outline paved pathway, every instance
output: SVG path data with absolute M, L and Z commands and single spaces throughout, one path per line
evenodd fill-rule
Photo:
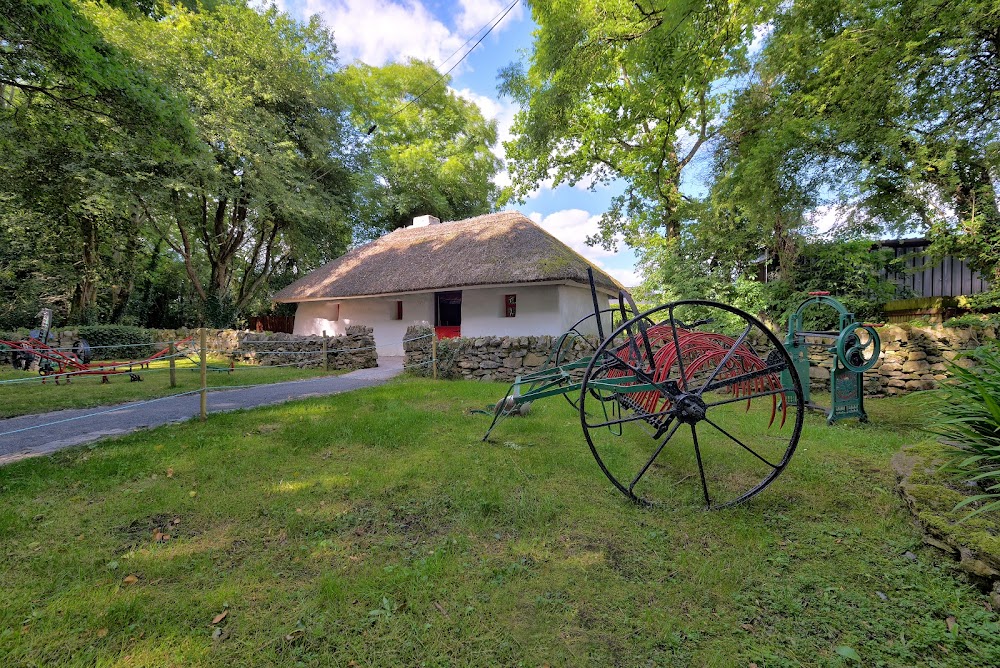
M 200 413 L 200 399 L 198 393 L 103 407 L 67 410 L 0 420 L 0 466 L 27 457 L 47 454 L 63 448 L 133 431 L 191 419 Z M 380 357 L 378 368 L 358 370 L 341 375 L 298 381 L 283 382 L 253 387 L 210 391 L 207 396 L 208 413 L 215 413 L 274 404 L 296 399 L 329 395 L 381 384 L 402 371 L 402 357 Z

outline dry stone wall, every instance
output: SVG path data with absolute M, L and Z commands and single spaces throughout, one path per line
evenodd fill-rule
M 319 368 L 323 366 L 323 336 L 298 336 L 282 333 L 269 333 L 240 332 L 238 346 L 229 353 L 234 361 L 265 366 L 296 366 L 300 368 Z M 370 368 L 378 366 L 372 328 L 363 326 L 349 326 L 344 336 L 326 337 L 328 365 L 331 370 Z
M 973 366 L 972 360 L 960 357 L 961 353 L 969 351 L 996 340 L 997 332 L 995 327 L 973 327 L 949 328 L 938 326 L 903 325 L 890 325 L 879 330 L 883 349 L 880 360 L 869 374 L 876 375 L 882 393 L 891 395 L 902 394 L 918 390 L 934 389 L 948 378 L 949 361 L 967 368 Z
M 210 356 L 226 356 L 236 362 L 268 366 L 295 366 L 301 368 L 321 368 L 323 364 L 323 336 L 298 336 L 281 333 L 261 333 L 242 330 L 207 330 L 206 340 Z M 344 336 L 327 337 L 329 368 L 333 370 L 369 368 L 378 366 L 372 327 L 350 326 Z M 170 343 L 194 337 L 178 349 L 182 353 L 186 352 L 193 357 L 197 354 L 199 343 L 198 330 L 155 330 L 153 350 L 158 351 Z M 78 338 L 77 329 L 63 328 L 54 332 L 49 342 L 50 346 L 69 349 Z M 127 360 L 148 356 L 149 347 L 143 347 L 141 354 L 131 347 L 121 349 L 117 358 Z M 10 363 L 10 353 L 0 350 L 0 363 Z M 36 360 L 31 369 L 38 369 Z
M 972 327 L 948 328 L 937 325 L 892 324 L 879 329 L 882 345 L 880 357 L 874 368 L 865 374 L 867 393 L 873 395 L 895 395 L 935 388 L 948 378 L 949 362 L 971 367 L 973 361 L 960 357 L 963 353 L 995 340 L 998 333 L 996 327 Z M 514 377 L 538 369 L 548 357 L 557 337 L 532 336 L 528 337 L 487 337 L 438 340 L 438 377 L 491 381 L 512 381 Z M 431 327 L 413 326 L 407 331 L 404 343 L 406 368 L 420 375 L 431 375 Z M 834 354 L 827 349 L 833 345 L 829 340 L 816 338 L 806 340 L 819 345 L 810 348 L 810 383 L 814 390 L 828 389 Z M 589 355 L 595 347 L 595 342 L 577 340 L 564 360 L 571 361 Z
M 996 339 L 997 332 L 995 327 L 971 327 L 949 328 L 938 325 L 891 324 L 879 329 L 882 347 L 879 360 L 871 370 L 865 373 L 866 392 L 875 395 L 898 395 L 920 390 L 935 389 L 948 378 L 949 361 L 967 368 L 973 365 L 972 361 L 960 357 L 961 353 L 973 350 Z M 827 339 L 806 337 L 807 343 L 824 344 L 810 347 L 810 382 L 813 389 L 829 390 L 834 354 L 827 349 L 834 344 Z
M 517 376 L 539 370 L 546 362 L 558 337 L 548 336 L 535 336 L 505 337 L 491 336 L 487 337 L 446 339 L 438 340 L 436 354 L 438 377 L 471 380 L 512 382 Z M 432 329 L 425 326 L 411 326 L 406 333 L 404 343 L 404 365 L 410 372 L 423 376 L 432 376 Z M 577 338 L 564 351 L 562 362 L 569 362 L 590 355 L 596 347 L 596 340 Z

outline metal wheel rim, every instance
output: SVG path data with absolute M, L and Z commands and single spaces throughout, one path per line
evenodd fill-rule
M 582 428 L 590 450 L 602 471 L 620 492 L 633 501 L 646 506 L 662 505 L 662 501 L 654 501 L 634 491 L 634 484 L 630 490 L 607 466 L 591 433 L 592 428 L 604 426 L 588 424 L 587 407 L 594 407 L 596 394 L 592 385 L 595 380 L 595 369 L 602 367 L 608 347 L 630 329 L 635 330 L 640 320 L 657 322 L 656 314 L 666 313 L 669 318 L 662 323 L 669 323 L 675 336 L 674 343 L 678 345 L 676 336 L 677 326 L 673 318 L 674 311 L 679 307 L 690 306 L 717 309 L 733 314 L 747 323 L 747 329 L 754 328 L 765 335 L 772 351 L 779 355 L 780 362 L 789 372 L 793 387 L 779 395 L 795 413 L 791 433 L 780 461 L 777 465 L 766 461 L 772 468 L 768 474 L 736 497 L 720 503 L 713 503 L 709 494 L 696 433 L 693 438 L 702 486 L 705 490 L 706 508 L 715 509 L 733 506 L 744 502 L 763 491 L 785 470 L 798 444 L 804 417 L 804 404 L 801 383 L 790 357 L 778 338 L 760 321 L 746 312 L 731 306 L 707 300 L 682 300 L 657 307 L 640 314 L 618 327 L 599 347 L 587 368 L 584 376 L 578 402 Z M 659 457 L 665 446 L 678 430 L 674 430 L 658 447 L 646 467 Z

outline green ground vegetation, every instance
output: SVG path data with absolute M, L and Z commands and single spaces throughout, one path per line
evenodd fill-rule
M 0 406 L 0 418 L 42 413 L 63 409 L 96 407 L 146 399 L 151 399 L 194 390 L 201 388 L 199 366 L 191 360 L 181 358 L 176 365 L 176 388 L 170 388 L 168 364 L 164 362 L 153 362 L 150 369 L 134 371 L 142 377 L 142 382 L 131 382 L 128 373 L 109 376 L 109 384 L 101 384 L 101 376 L 82 376 L 72 378 L 69 384 L 62 382 L 58 385 L 50 377 L 43 385 L 38 374 L 34 372 L 14 371 L 8 367 L 0 371 L 0 386 L 4 399 Z M 320 369 L 302 369 L 295 367 L 274 367 L 237 364 L 229 372 L 229 361 L 219 358 L 210 360 L 206 381 L 208 387 L 227 387 L 297 380 L 327 375 Z
M 994 666 L 1000 664 L 1000 629 L 987 597 L 960 577 L 953 563 L 921 545 L 920 535 L 897 493 L 889 458 L 904 445 L 927 438 L 919 429 L 930 404 L 926 393 L 869 402 L 871 425 L 846 422 L 828 428 L 822 415 L 810 415 L 791 467 L 767 490 L 746 506 L 707 514 L 690 501 L 698 497 L 696 483 L 679 476 L 677 501 L 655 511 L 630 504 L 604 478 L 583 442 L 577 414 L 559 398 L 535 403 L 531 415 L 502 423 L 489 443 L 479 442 L 489 418 L 472 412 L 503 394 L 500 385 L 401 379 L 380 387 L 165 427 L 0 468 L 0 554 L 5 604 L 0 610 L 0 652 L 5 665 L 548 666 Z

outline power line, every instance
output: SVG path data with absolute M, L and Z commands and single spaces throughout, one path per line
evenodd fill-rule
M 520 0 L 513 0 L 499 16 L 491 23 L 486 31 L 466 53 L 447 70 L 443 73 L 433 82 L 425 88 L 417 95 L 390 115 L 387 119 L 392 119 L 413 104 L 421 99 L 424 94 L 425 94 L 444 79 L 460 64 L 468 57 L 471 53 L 492 31 L 509 13 Z M 377 128 L 377 123 L 371 126 L 366 134 L 372 135 Z M 441 64 L 446 62 L 455 55 L 453 54 Z M 471 38 L 465 42 L 471 41 Z M 474 37 L 478 32 L 473 34 Z

